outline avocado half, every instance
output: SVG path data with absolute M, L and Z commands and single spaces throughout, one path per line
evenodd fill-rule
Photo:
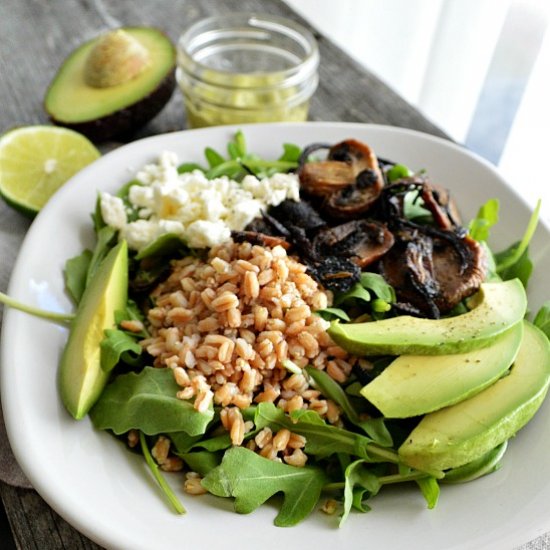
M 52 122 L 78 131 L 94 141 L 104 141 L 114 137 L 133 132 L 157 115 L 170 99 L 175 88 L 176 50 L 170 39 L 158 29 L 147 27 L 127 27 L 96 37 L 74 50 L 64 62 L 53 79 L 46 93 L 44 106 Z M 143 57 L 136 67 L 135 52 Z

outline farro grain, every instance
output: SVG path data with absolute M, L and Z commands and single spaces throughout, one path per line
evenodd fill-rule
M 287 464 L 298 467 L 302 467 L 306 464 L 308 457 L 300 448 L 296 448 L 292 453 L 284 457 L 283 459 Z
M 176 395 L 178 399 L 183 400 L 187 400 L 192 398 L 195 394 L 196 390 L 192 386 L 188 386 L 182 390 L 178 391 Z
M 189 385 L 190 385 L 190 380 L 189 376 L 186 371 L 186 370 L 181 367 L 175 367 L 173 370 L 174 377 L 176 382 L 179 386 L 185 387 Z
M 347 376 L 340 365 L 336 361 L 332 360 L 327 362 L 326 369 L 327 372 L 331 378 L 340 383 L 343 383 L 347 380 Z
M 235 384 L 226 382 L 217 389 L 214 394 L 214 401 L 215 403 L 224 407 L 228 406 L 230 404 L 233 397 L 236 394 L 237 388 Z M 221 415 L 227 416 L 227 412 L 223 409 Z M 222 377 L 224 380 L 225 382 L 225 377 Z
M 266 458 L 270 460 L 274 460 L 276 458 L 277 454 L 277 449 L 275 449 L 272 443 L 268 443 L 260 452 L 259 454 L 265 458 Z
M 151 454 L 158 464 L 162 465 L 167 459 L 170 447 L 170 440 L 166 436 L 159 436 L 151 450 Z
M 227 325 L 232 328 L 236 328 L 240 327 L 242 322 L 242 318 L 241 311 L 237 308 L 230 308 L 227 312 Z
M 182 470 L 184 465 L 182 459 L 176 456 L 168 456 L 164 462 L 159 466 L 163 471 L 170 472 L 178 472 Z
M 128 331 L 135 333 L 138 333 L 144 330 L 144 325 L 141 321 L 137 320 L 123 320 L 120 324 L 121 328 Z
M 306 443 L 306 438 L 302 435 L 291 432 L 291 433 L 287 446 L 292 449 L 300 449 L 305 447 Z
M 230 435 L 231 441 L 233 445 L 238 446 L 243 442 L 245 431 L 244 421 L 241 413 L 238 408 L 232 408 L 230 411 Z
M 253 307 L 254 321 L 254 327 L 256 331 L 263 331 L 267 322 L 269 316 L 269 312 L 267 308 L 262 306 L 257 305 Z
M 275 277 L 275 273 L 273 269 L 270 268 L 263 271 L 258 274 L 258 281 L 260 285 L 260 286 L 264 286 L 271 282 Z
M 237 296 L 233 293 L 229 291 L 224 291 L 217 295 L 211 302 L 209 306 L 217 312 L 222 312 L 232 308 L 237 308 L 239 305 L 239 300 Z
M 235 261 L 234 269 L 238 272 L 242 274 L 246 274 L 247 270 L 255 273 L 259 273 L 260 269 L 258 266 L 248 261 L 242 259 Z
M 240 409 L 245 409 L 249 407 L 251 405 L 252 401 L 252 395 L 237 394 L 235 395 L 234 395 L 232 399 L 231 404 L 234 405 Z
M 320 416 L 325 416 L 327 413 L 328 409 L 328 405 L 326 400 L 322 399 L 320 400 L 315 398 L 310 400 L 309 405 L 309 409 L 312 410 L 316 411 Z
M 340 416 L 340 410 L 338 406 L 331 400 L 327 400 L 327 411 L 326 413 L 327 419 L 331 424 L 335 424 L 339 422 Z
M 303 406 L 304 402 L 302 396 L 298 395 L 296 395 L 287 401 L 286 412 L 290 412 L 301 409 Z
M 201 482 L 201 478 L 196 478 L 192 477 L 194 478 L 189 478 L 185 480 L 184 485 L 184 489 L 186 493 L 197 496 L 199 495 L 206 494 L 207 490 L 202 486 Z
M 265 427 L 257 433 L 254 440 L 258 448 L 263 449 L 267 444 L 271 442 L 273 437 L 272 431 L 269 427 Z
M 332 515 L 335 514 L 338 506 L 338 502 L 334 499 L 326 499 L 321 508 L 321 511 L 328 515 Z
M 276 433 L 273 437 L 272 443 L 273 447 L 276 451 L 283 451 L 287 446 L 290 439 L 291 432 L 287 429 L 283 428 Z
M 212 402 L 214 394 L 210 389 L 205 391 L 201 391 L 195 400 L 194 405 L 195 410 L 199 412 L 206 412 Z
M 128 445 L 130 448 L 134 448 L 139 442 L 139 434 L 138 430 L 132 429 L 128 432 L 127 437 L 127 441 Z

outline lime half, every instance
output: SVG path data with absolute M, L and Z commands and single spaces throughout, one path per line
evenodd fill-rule
M 72 130 L 51 126 L 26 126 L 9 131 L 0 138 L 0 194 L 8 204 L 27 216 L 34 217 L 58 189 L 77 172 L 98 158 L 101 154 L 92 143 L 82 135 Z

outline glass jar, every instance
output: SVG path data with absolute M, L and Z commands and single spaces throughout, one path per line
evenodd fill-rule
M 206 126 L 260 122 L 289 121 L 303 121 L 307 119 L 310 99 L 318 84 L 319 53 L 315 39 L 309 31 L 293 21 L 271 15 L 237 14 L 209 17 L 196 23 L 183 33 L 178 42 L 178 62 L 177 79 L 183 95 L 187 114 L 188 126 L 196 128 Z

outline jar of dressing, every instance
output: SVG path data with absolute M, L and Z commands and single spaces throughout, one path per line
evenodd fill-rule
M 217 125 L 283 121 L 303 121 L 307 119 L 310 99 L 317 87 L 319 56 L 317 44 L 311 32 L 293 21 L 275 15 L 235 14 L 209 17 L 194 24 L 181 35 L 178 44 L 178 59 L 177 80 L 183 95 L 187 116 L 188 126 L 194 128 Z

